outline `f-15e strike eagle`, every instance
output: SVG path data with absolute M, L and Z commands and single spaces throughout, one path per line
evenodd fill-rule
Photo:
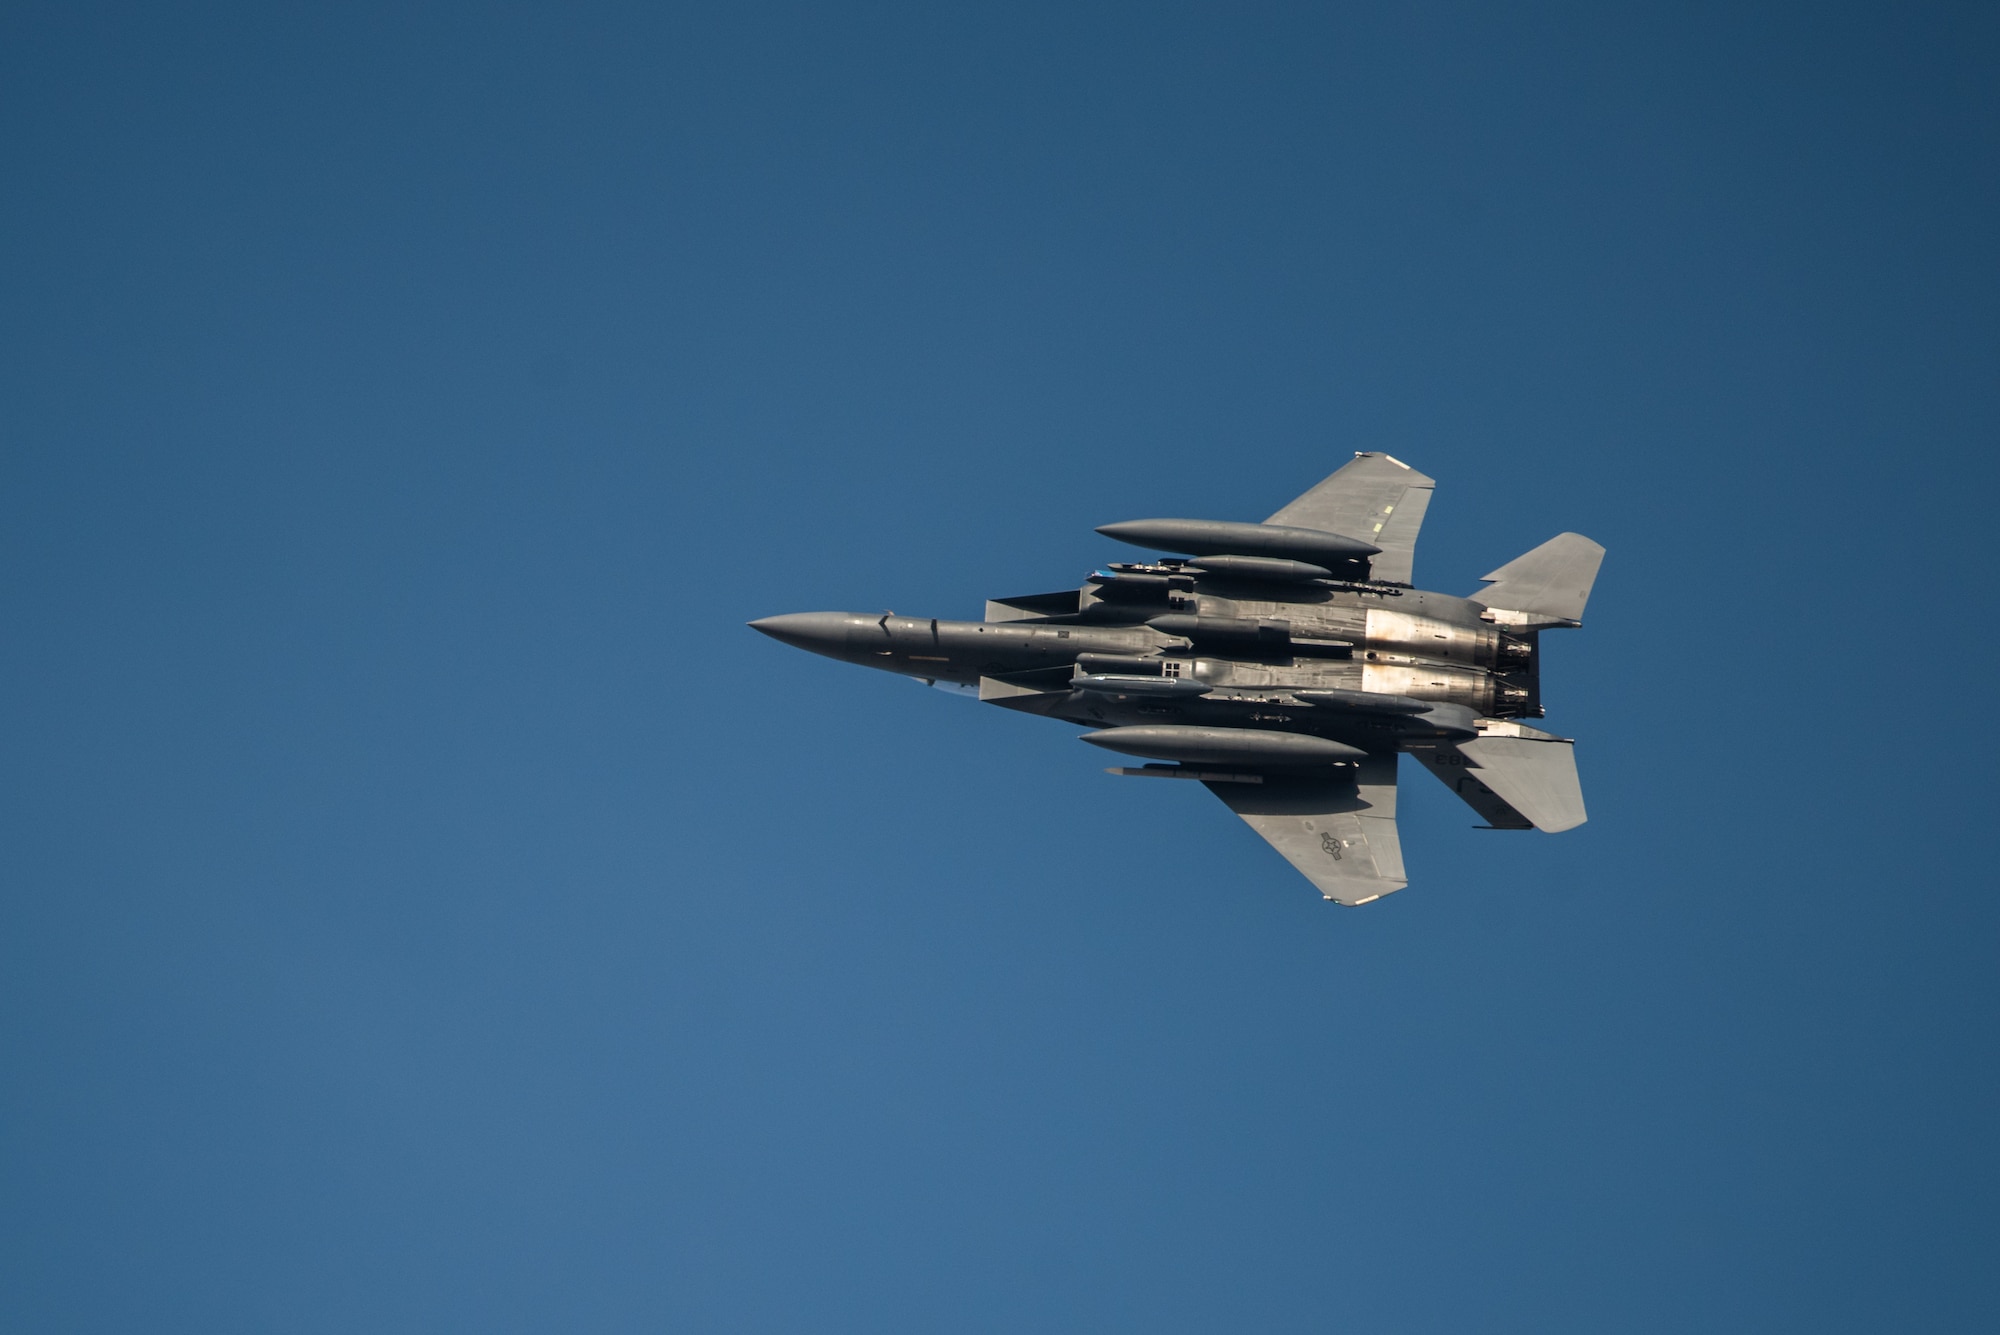
M 773 639 L 844 661 L 976 690 L 983 702 L 1094 727 L 1081 740 L 1155 763 L 1110 769 L 1111 774 L 1198 780 L 1265 838 L 1332 902 L 1363 905 L 1407 885 L 1396 821 L 1397 756 L 1409 753 L 1496 829 L 1564 831 L 1586 820 L 1571 742 L 1519 721 L 1541 717 L 1539 632 L 1579 625 L 1605 549 L 1581 535 L 1565 532 L 1483 577 L 1487 587 L 1465 598 L 1412 588 L 1412 554 L 1435 481 L 1385 454 L 1364 452 L 1261 524 L 1163 518 L 1108 524 L 1097 532 L 1137 546 L 1182 555 L 1097 570 L 1081 589 L 988 601 L 984 623 L 840 612 L 794 613 L 749 623 Z

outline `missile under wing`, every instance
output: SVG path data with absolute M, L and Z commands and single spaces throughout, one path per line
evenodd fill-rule
M 983 622 L 834 612 L 779 615 L 750 623 L 770 637 L 817 653 L 962 689 L 988 704 L 1088 727 L 1081 740 L 1145 763 L 1110 767 L 1113 775 L 1191 780 L 1206 786 L 1334 903 L 1363 905 L 1408 884 L 1395 812 L 1399 756 L 1410 753 L 1494 829 L 1564 831 L 1586 819 L 1571 741 L 1522 722 L 1541 717 L 1540 633 L 1580 625 L 1604 549 L 1580 534 L 1562 534 L 1484 576 L 1484 589 L 1465 598 L 1413 587 L 1413 552 L 1435 482 L 1385 453 L 1363 453 L 1260 524 L 1210 519 L 1138 519 L 1104 525 L 1099 531 L 1121 541 L 1177 554 L 1095 570 L 1080 588 L 989 600 Z

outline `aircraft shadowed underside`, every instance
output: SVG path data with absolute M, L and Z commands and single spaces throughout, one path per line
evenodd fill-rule
M 1178 557 L 1109 565 L 1079 589 L 988 601 L 983 623 L 843 612 L 791 613 L 749 623 L 772 639 L 849 662 L 975 690 L 982 702 L 1093 727 L 1081 740 L 1149 762 L 1110 773 L 1201 781 L 1335 903 L 1365 904 L 1407 885 L 1396 817 L 1398 755 L 1411 754 L 1495 829 L 1565 831 L 1586 820 L 1572 743 L 1520 721 L 1543 716 L 1539 685 L 1540 632 L 1579 625 L 1605 549 L 1576 533 L 1563 533 L 1485 576 L 1483 590 L 1462 598 L 1411 587 L 1413 550 L 1435 482 L 1384 453 L 1364 453 L 1260 524 L 1180 519 L 1139 520 L 1102 526 L 1099 533 Z

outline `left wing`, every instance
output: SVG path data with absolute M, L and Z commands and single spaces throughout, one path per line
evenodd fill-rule
M 1406 584 L 1411 582 L 1415 544 L 1435 483 L 1433 479 L 1384 453 L 1365 451 L 1269 518 L 1265 523 L 1318 529 L 1369 542 L 1382 549 L 1371 561 L 1371 579 Z
M 1328 780 L 1277 779 L 1267 775 L 1262 783 L 1205 782 L 1208 787 L 1314 884 L 1326 899 L 1346 905 L 1362 905 L 1407 885 L 1395 818 L 1397 758 L 1394 753 L 1368 755 L 1352 777 Z

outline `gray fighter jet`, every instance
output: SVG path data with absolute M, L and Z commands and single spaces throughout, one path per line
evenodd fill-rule
M 1398 755 L 1411 754 L 1495 829 L 1563 831 L 1586 820 L 1571 742 L 1520 722 L 1543 715 L 1539 686 L 1540 631 L 1578 626 L 1605 550 L 1576 533 L 1561 534 L 1483 577 L 1487 587 L 1466 598 L 1412 588 L 1413 549 L 1435 482 L 1384 453 L 1363 453 L 1262 523 L 1157 518 L 1105 525 L 1100 534 L 1177 556 L 1099 569 L 1080 589 L 988 601 L 983 623 L 848 612 L 793 613 L 749 623 L 776 640 L 844 661 L 973 690 L 983 702 L 1092 727 L 1080 740 L 1153 763 L 1109 770 L 1110 774 L 1200 781 L 1337 904 L 1364 905 L 1407 885 L 1395 816 Z

